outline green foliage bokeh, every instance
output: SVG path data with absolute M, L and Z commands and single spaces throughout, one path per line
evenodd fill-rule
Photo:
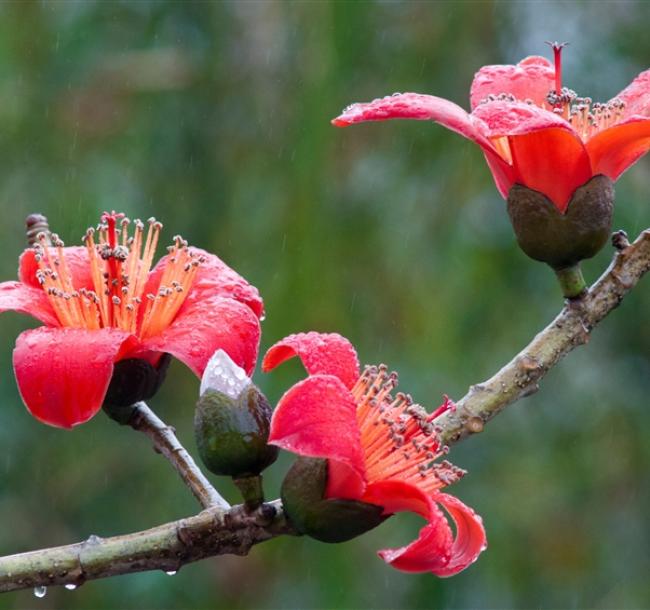
M 338 331 L 353 340 L 364 363 L 385 362 L 400 373 L 401 387 L 431 409 L 493 373 L 551 319 L 562 303 L 551 272 L 518 252 L 505 210 L 477 147 L 428 122 L 395 122 L 337 130 L 328 123 L 346 104 L 406 90 L 437 94 L 466 106 L 472 74 L 484 63 L 514 63 L 527 54 L 548 54 L 545 39 L 566 39 L 564 80 L 581 94 L 608 100 L 650 63 L 647 3 L 565 2 L 68 2 L 8 2 L 0 5 L 0 139 L 1 279 L 14 279 L 25 215 L 42 211 L 67 244 L 74 244 L 105 208 L 162 220 L 168 240 L 176 233 L 217 254 L 259 288 L 266 303 L 262 350 L 289 333 L 305 330 Z M 255 548 L 249 557 L 221 557 L 184 567 L 176 576 L 146 573 L 89 583 L 72 593 L 57 587 L 37 601 L 30 591 L 1 595 L 0 608 L 436 608 L 629 608 L 650 606 L 649 450 L 650 284 L 646 279 L 594 334 L 588 346 L 575 352 L 548 375 L 539 393 L 506 411 L 480 435 L 454 448 L 452 460 L 471 473 L 451 491 L 484 516 L 490 547 L 470 569 L 451 579 L 402 574 L 383 565 L 374 550 L 411 541 L 421 524 L 416 518 L 400 515 L 365 536 L 343 545 L 324 545 L 308 539 L 278 539 Z M 35 323 L 12 313 L 0 322 L 0 554 L 134 531 L 192 514 L 198 507 L 165 461 L 151 451 L 147 440 L 99 415 L 71 433 L 44 427 L 27 414 L 18 395 L 10 361 L 16 334 Z M 152 405 L 193 453 L 192 414 L 199 382 L 176 362 Z M 635 235 L 650 224 L 650 163 L 645 158 L 618 182 L 615 226 Z M 273 403 L 302 373 L 298 364 L 287 364 L 271 375 L 255 375 Z M 275 497 L 291 457 L 285 454 L 266 474 L 268 494 Z M 608 248 L 584 267 L 593 282 L 612 255 Z M 238 497 L 228 480 L 217 483 L 233 502 Z

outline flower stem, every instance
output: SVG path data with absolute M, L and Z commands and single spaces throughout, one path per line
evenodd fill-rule
M 561 269 L 555 269 L 556 274 L 564 296 L 570 299 L 574 299 L 582 295 L 586 290 L 587 287 L 579 263 L 573 266 Z
M 244 504 L 248 510 L 253 510 L 262 504 L 264 500 L 264 495 L 261 475 L 247 477 L 233 478 L 233 481 L 240 491 L 244 500 Z
M 214 507 L 223 510 L 228 510 L 231 505 L 220 495 L 203 474 L 190 455 L 180 443 L 175 435 L 173 428 L 165 424 L 144 402 L 140 401 L 134 405 L 132 414 L 128 421 L 128 425 L 149 437 L 153 444 L 154 450 L 162 454 L 172 465 L 186 485 L 204 508 Z

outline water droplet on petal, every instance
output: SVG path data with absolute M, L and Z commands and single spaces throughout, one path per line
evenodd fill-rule
M 47 587 L 43 586 L 38 586 L 34 588 L 33 593 L 34 591 L 34 596 L 38 598 L 44 598 L 47 592 Z

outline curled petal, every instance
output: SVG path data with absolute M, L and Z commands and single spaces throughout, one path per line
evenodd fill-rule
M 518 100 L 523 101 L 529 99 L 539 106 L 544 106 L 548 92 L 555 88 L 554 80 L 555 74 L 553 65 L 545 58 L 537 56 L 529 56 L 516 65 L 491 65 L 482 67 L 475 75 L 470 92 L 471 108 L 475 108 L 490 95 L 511 94 Z
M 171 325 L 159 334 L 143 341 L 143 349 L 155 352 L 167 352 L 180 360 L 190 368 L 197 376 L 201 377 L 210 358 L 217 349 L 223 349 L 238 367 L 243 368 L 248 376 L 252 375 L 257 359 L 261 331 L 259 321 L 254 312 L 245 304 L 231 298 L 212 296 L 201 300 L 189 299 L 184 303 Z
M 349 390 L 353 387 L 359 377 L 359 364 L 357 354 L 351 343 L 344 337 L 336 333 L 325 333 L 310 332 L 290 335 L 272 346 L 267 352 L 262 363 L 262 371 L 268 372 L 287 360 L 295 356 L 300 358 L 305 368 L 310 375 L 318 374 L 336 376 Z
M 469 114 L 459 106 L 448 100 L 435 96 L 413 93 L 404 93 L 377 99 L 368 103 L 357 103 L 347 107 L 342 114 L 332 121 L 334 125 L 342 127 L 362 122 L 395 119 L 431 120 L 476 142 L 483 147 L 494 149 L 481 131 L 481 124 L 477 125 Z
M 455 524 L 456 534 L 451 550 L 451 556 L 448 564 L 444 570 L 438 572 L 438 576 L 451 576 L 461 571 L 476 561 L 481 552 L 487 548 L 487 540 L 482 518 L 469 507 L 450 494 L 439 493 L 432 497 L 434 501 L 442 505 L 450 515 Z
M 430 572 L 443 577 L 456 574 L 471 564 L 486 547 L 486 538 L 481 519 L 469 508 L 452 496 L 440 493 L 431 496 L 413 485 L 399 481 L 389 480 L 369 485 L 362 499 L 367 502 L 381 505 L 391 512 L 402 511 L 412 511 L 424 517 L 429 523 L 420 530 L 418 539 L 403 548 L 382 550 L 378 553 L 382 559 L 397 569 L 409 572 Z M 455 523 L 456 532 L 454 537 L 445 515 L 439 508 L 438 503 L 445 508 Z
M 111 328 L 92 330 L 72 328 L 53 328 L 41 327 L 23 332 L 17 339 L 13 355 L 14 369 L 20 393 L 25 404 L 32 415 L 46 424 L 64 428 L 68 428 L 86 422 L 101 408 L 113 371 L 114 363 L 127 355 L 137 342 L 129 333 Z
M 314 375 L 294 385 L 282 396 L 272 417 L 269 442 L 291 452 L 308 457 L 324 458 L 345 464 L 356 477 L 356 481 L 348 481 L 348 489 L 361 489 L 360 481 L 365 480 L 365 469 L 359 429 L 356 417 L 356 404 L 349 391 L 338 378 L 330 375 Z
M 94 289 L 91 272 L 87 248 L 82 246 L 63 247 L 63 252 L 66 264 L 71 276 L 73 285 L 75 289 L 85 288 L 90 290 Z M 23 282 L 34 287 L 41 288 L 41 286 L 36 278 L 36 271 L 40 268 L 35 258 L 36 253 L 34 249 L 27 249 L 21 255 L 19 261 L 19 279 Z M 58 259 L 57 248 L 48 247 L 48 251 L 54 262 Z
M 646 70 L 637 76 L 617 97 L 625 103 L 624 114 L 625 117 L 640 116 L 650 117 L 650 70 Z
M 190 247 L 190 251 L 202 259 L 201 263 L 187 298 L 188 301 L 201 301 L 210 297 L 229 297 L 247 305 L 259 319 L 264 313 L 264 305 L 257 289 L 215 255 L 198 248 Z M 157 292 L 164 271 L 169 260 L 170 254 L 161 258 L 150 274 L 144 290 L 144 294 Z
M 434 96 L 412 93 L 403 93 L 375 100 L 369 103 L 360 103 L 351 105 L 338 117 L 331 122 L 336 126 L 345 126 L 361 122 L 394 119 L 432 120 L 473 141 L 480 146 L 486 157 L 498 189 L 505 198 L 514 181 L 513 174 L 507 159 L 503 158 L 484 134 L 484 123 L 475 119 L 459 106 L 448 100 Z
M 48 326 L 59 326 L 59 321 L 45 293 L 41 287 L 37 288 L 18 282 L 11 281 L 0 283 L 0 313 L 7 311 L 14 311 L 32 316 Z
M 453 546 L 453 534 L 445 516 L 428 494 L 414 485 L 396 480 L 385 480 L 369 485 L 361 501 L 383 506 L 387 515 L 396 512 L 414 512 L 427 520 L 428 524 L 421 529 L 417 539 L 404 547 L 392 549 L 385 549 L 378 552 L 379 556 L 387 563 L 399 570 L 416 573 L 429 572 L 436 574 L 446 569 L 451 559 L 451 550 Z
M 586 146 L 595 174 L 603 174 L 615 180 L 650 149 L 650 119 L 636 117 L 617 124 L 598 133 L 588 141 Z

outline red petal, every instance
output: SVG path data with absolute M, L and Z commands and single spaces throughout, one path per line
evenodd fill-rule
M 448 100 L 434 96 L 414 93 L 404 93 L 377 99 L 368 103 L 357 103 L 347 107 L 340 116 L 331 121 L 335 125 L 341 127 L 368 121 L 378 121 L 390 119 L 403 119 L 430 120 L 438 123 L 489 149 L 494 150 L 491 144 L 486 139 L 480 128 L 472 120 L 472 116 L 459 106 Z
M 469 508 L 452 496 L 440 493 L 430 496 L 415 486 L 401 481 L 388 480 L 370 484 L 361 500 L 382 506 L 389 512 L 405 511 L 413 511 L 427 519 L 428 524 L 420 530 L 418 539 L 403 548 L 382 550 L 378 553 L 386 562 L 398 569 L 408 572 L 431 572 L 439 576 L 450 576 L 459 572 L 471 564 L 486 547 L 486 538 L 481 519 Z M 456 526 L 456 536 L 453 535 L 447 519 L 436 503 L 441 504 L 449 512 Z
M 273 345 L 267 352 L 262 362 L 262 371 L 268 372 L 287 360 L 295 356 L 300 358 L 305 368 L 310 375 L 322 374 L 336 376 L 349 390 L 353 387 L 360 375 L 358 358 L 355 349 L 347 339 L 336 333 L 325 333 L 309 332 L 290 335 Z
M 516 181 L 534 190 L 544 193 L 561 212 L 565 211 L 575 190 L 586 182 L 594 175 L 587 152 L 579 137 L 563 129 L 552 128 L 509 138 L 510 146 L 517 175 Z
M 484 134 L 491 138 L 524 134 L 548 128 L 556 128 L 563 129 L 570 133 L 575 133 L 573 129 L 568 122 L 556 114 L 533 105 L 520 102 L 494 101 L 482 104 L 474 110 L 473 115 L 476 119 L 480 119 L 485 125 Z
M 433 506 L 430 495 L 411 483 L 396 479 L 388 479 L 369 484 L 363 497 L 363 501 L 384 507 L 386 515 L 400 512 L 413 512 L 428 520 L 432 506 Z
M 637 76 L 632 83 L 616 96 L 625 102 L 624 117 L 631 117 L 635 115 L 646 116 L 650 116 L 650 70 L 646 70 Z
M 361 500 L 384 507 L 387 513 L 408 511 L 418 514 L 427 520 L 428 524 L 420 530 L 418 538 L 407 546 L 394 549 L 385 549 L 377 552 L 382 559 L 394 567 L 403 571 L 416 573 L 429 572 L 436 573 L 445 570 L 450 561 L 453 544 L 453 534 L 445 516 L 428 494 L 413 485 L 398 480 L 388 480 L 370 484 Z
M 366 486 L 364 478 L 354 469 L 345 463 L 333 460 L 329 460 L 328 465 L 328 473 L 327 486 L 325 492 L 325 497 L 329 498 L 356 499 L 360 498 L 363 494 Z
M 170 353 L 189 367 L 200 378 L 209 359 L 217 349 L 223 349 L 237 365 L 244 369 L 249 377 L 254 370 L 257 358 L 261 331 L 258 318 L 248 306 L 232 298 L 212 296 L 202 300 L 188 299 L 183 305 L 171 325 L 160 334 L 143 341 L 143 349 Z
M 72 277 L 73 285 L 76 289 L 84 288 L 89 289 L 94 289 L 90 271 L 90 264 L 86 247 L 77 246 L 63 248 L 65 260 L 67 266 Z M 39 268 L 35 258 L 36 252 L 32 249 L 27 249 L 21 255 L 19 261 L 19 279 L 26 284 L 36 287 L 41 288 L 36 278 L 36 272 Z M 56 260 L 56 248 L 49 248 L 50 255 Z
M 45 293 L 41 287 L 35 288 L 20 282 L 5 282 L 0 284 L 0 313 L 7 311 L 14 311 L 32 316 L 45 324 L 49 326 L 59 326 L 60 323 Z
M 451 576 L 461 571 L 476 561 L 481 552 L 487 548 L 486 534 L 481 517 L 475 513 L 472 509 L 453 496 L 439 492 L 433 497 L 434 501 L 442 505 L 453 518 L 456 528 L 456 535 L 452 547 L 450 560 L 446 568 L 436 573 L 440 576 Z
M 213 296 L 230 297 L 245 304 L 250 307 L 258 318 L 262 317 L 264 313 L 264 306 L 258 290 L 216 256 L 201 249 L 192 247 L 190 251 L 203 257 L 203 261 L 200 266 L 191 288 L 188 300 L 201 301 Z M 169 259 L 169 255 L 162 257 L 150 274 L 145 287 L 144 294 L 150 293 L 157 294 L 161 277 Z
M 593 176 L 590 160 L 582 140 L 567 122 L 555 114 L 529 104 L 505 102 L 490 102 L 479 106 L 474 114 L 486 123 L 490 136 L 494 138 L 507 137 L 515 173 L 515 181 L 530 188 L 544 193 L 556 206 L 563 213 L 574 191 Z
M 354 104 L 345 109 L 341 115 L 332 121 L 333 124 L 341 127 L 365 121 L 375 121 L 398 118 L 435 121 L 473 141 L 481 147 L 487 159 L 498 189 L 505 198 L 514 181 L 513 173 L 508 163 L 496 151 L 494 147 L 483 133 L 483 122 L 473 120 L 472 116 L 460 107 L 450 101 L 434 96 L 412 93 L 405 93 L 386 97 L 369 103 Z
M 531 100 L 538 106 L 544 106 L 546 102 L 546 97 L 550 90 L 555 89 L 555 73 L 553 65 L 545 58 L 537 56 L 532 56 L 524 59 L 516 65 L 491 65 L 482 67 L 475 75 L 471 88 L 470 97 L 472 110 L 481 102 L 490 95 L 511 94 L 520 101 Z
M 359 428 L 356 417 L 356 404 L 351 394 L 338 378 L 330 375 L 314 375 L 296 384 L 287 391 L 280 400 L 272 418 L 269 442 L 286 450 L 305 456 L 330 459 L 342 463 L 350 468 L 361 481 L 365 480 L 365 468 Z M 359 488 L 358 484 L 350 484 L 348 489 Z
M 615 180 L 650 149 L 650 119 L 636 117 L 625 121 L 598 133 L 588 141 L 586 146 L 595 174 L 604 174 Z
M 135 343 L 134 338 L 126 332 L 111 328 L 92 331 L 84 329 L 40 327 L 36 329 L 25 331 L 18 337 L 13 354 L 14 369 L 20 393 L 30 413 L 42 422 L 58 427 L 69 428 L 87 421 L 101 408 L 113 371 L 114 362 L 122 358 Z

